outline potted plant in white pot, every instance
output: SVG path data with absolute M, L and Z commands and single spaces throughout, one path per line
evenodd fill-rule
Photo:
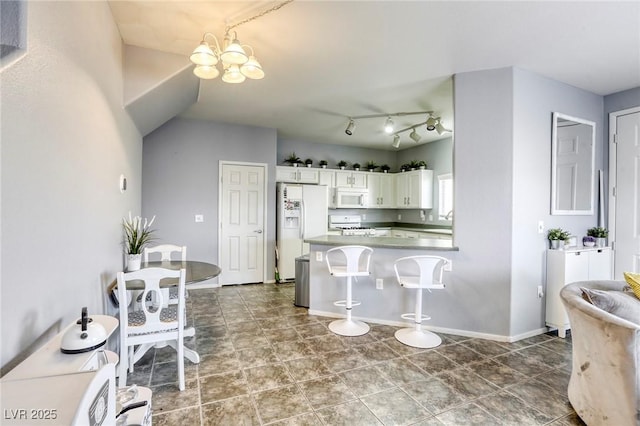
M 596 240 L 596 247 L 602 247 L 606 246 L 606 239 L 608 236 L 608 229 L 601 227 L 595 227 L 587 229 L 587 236 L 594 237 Z
M 550 248 L 554 250 L 560 249 L 564 247 L 565 240 L 569 238 L 570 234 L 560 228 L 553 228 L 548 230 L 547 238 L 550 242 Z
M 320 167 L 324 169 L 328 168 L 327 167 L 328 163 L 326 160 L 321 160 L 319 163 Z
M 297 167 L 298 165 L 301 161 L 299 157 L 294 153 L 296 152 L 292 152 L 289 156 L 284 159 L 284 162 L 289 164 L 294 167 Z
M 343 160 L 342 160 L 338 162 L 337 165 L 341 170 L 344 170 L 347 165 L 347 162 Z
M 155 215 L 149 222 L 145 217 L 144 221 L 140 216 L 132 217 L 129 212 L 129 219 L 123 218 L 123 225 L 125 236 L 125 249 L 127 256 L 127 271 L 135 271 L 140 269 L 141 257 L 145 246 L 154 239 L 152 235 L 154 231 L 151 227 L 155 219 Z

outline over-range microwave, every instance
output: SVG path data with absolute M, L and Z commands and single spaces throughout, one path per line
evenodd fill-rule
M 336 208 L 368 208 L 368 190 L 366 189 L 348 188 L 338 187 L 333 189 L 333 193 L 331 207 Z

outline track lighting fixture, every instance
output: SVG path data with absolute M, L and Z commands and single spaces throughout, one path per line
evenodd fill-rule
M 414 127 L 412 130 L 412 131 L 409 136 L 413 141 L 417 143 L 420 141 L 421 137 L 416 131 Z M 397 134 L 396 136 L 398 136 Z
M 346 127 L 345 133 L 350 136 L 353 134 L 353 131 L 355 127 L 355 124 L 353 120 L 351 119 L 348 124 L 347 129 Z
M 386 117 L 384 128 L 385 133 L 392 135 L 393 139 L 392 148 L 399 148 L 400 144 L 400 134 L 407 131 L 410 131 L 409 137 L 417 144 L 423 137 L 416 131 L 422 126 L 426 126 L 427 131 L 436 131 L 440 136 L 445 132 L 451 132 L 451 130 L 445 128 L 441 122 L 441 117 L 435 117 L 433 111 L 419 111 L 417 112 L 404 112 L 355 116 L 348 117 L 348 123 L 345 132 L 349 136 L 353 135 L 356 126 L 355 123 L 356 120 Z M 394 123 L 391 117 L 395 117 L 413 115 L 422 115 L 427 114 L 426 120 L 402 129 L 394 131 Z
M 384 131 L 388 134 L 392 134 L 394 130 L 394 124 L 390 117 L 388 117 L 385 123 Z
M 428 131 L 432 131 L 435 130 L 436 120 L 433 116 L 429 116 L 429 117 L 425 123 Z
M 400 144 L 400 137 L 397 133 L 394 137 L 392 145 L 393 148 L 399 148 Z

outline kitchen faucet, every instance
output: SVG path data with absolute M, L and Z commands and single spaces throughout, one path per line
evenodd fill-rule
M 453 210 L 451 210 L 444 216 L 445 220 L 451 220 L 453 216 Z

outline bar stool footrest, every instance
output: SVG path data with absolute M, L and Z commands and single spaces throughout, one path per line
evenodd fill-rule
M 346 307 L 347 305 L 347 301 L 345 300 L 341 300 L 334 302 L 334 306 L 342 307 Z M 352 308 L 353 307 L 361 305 L 361 303 L 360 301 L 352 301 L 351 304 Z
M 416 322 L 416 314 L 414 313 L 407 313 L 401 315 L 401 318 L 408 320 L 410 320 Z M 424 321 L 432 319 L 431 318 L 431 317 L 427 315 L 423 315 L 421 316 L 421 320 L 420 322 Z

